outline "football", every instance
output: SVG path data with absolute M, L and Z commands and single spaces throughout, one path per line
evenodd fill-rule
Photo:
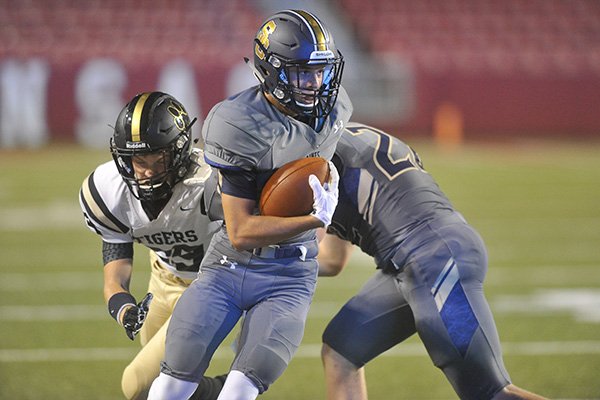
M 329 179 L 329 164 L 324 158 L 316 157 L 307 157 L 290 162 L 279 168 L 269 179 L 266 183 L 260 196 L 259 207 L 261 215 L 285 217 L 298 216 L 310 214 L 313 208 L 313 193 L 308 181 L 309 175 L 314 174 L 322 184 Z

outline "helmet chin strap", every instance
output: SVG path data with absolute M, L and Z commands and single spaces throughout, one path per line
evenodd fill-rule
M 264 94 L 268 101 L 281 112 L 306 124 L 312 127 L 318 132 L 322 129 L 322 118 L 316 118 L 295 113 L 290 110 L 286 108 L 269 92 L 263 91 Z
M 150 202 L 159 201 L 165 198 L 169 199 L 171 194 L 172 188 L 171 179 L 167 174 L 159 181 L 152 181 L 152 178 L 145 180 L 141 182 L 136 179 L 135 184 L 137 196 L 141 201 Z
M 283 113 L 292 117 L 294 117 L 298 116 L 298 114 L 293 112 L 284 106 L 280 101 L 276 99 L 274 95 L 266 91 L 263 91 L 264 94 L 268 101 L 280 111 Z
M 317 97 L 314 102 L 315 103 L 303 103 L 299 101 L 294 99 L 294 100 L 298 106 L 303 108 L 310 109 L 314 108 L 315 107 L 319 104 L 319 100 L 321 100 Z
M 153 203 L 157 202 L 161 202 L 170 198 L 172 193 L 172 189 L 171 185 L 167 181 L 157 185 L 148 186 L 140 185 L 137 187 L 139 199 L 143 202 Z

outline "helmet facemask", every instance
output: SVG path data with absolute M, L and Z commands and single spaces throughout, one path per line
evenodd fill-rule
M 114 140 L 111 140 L 111 150 L 119 172 L 135 197 L 142 201 L 156 201 L 170 198 L 173 186 L 183 178 L 187 171 L 189 164 L 189 156 L 191 149 L 188 131 L 182 133 L 173 141 L 167 147 L 155 150 L 148 147 L 144 149 L 127 149 L 117 148 L 114 144 Z M 144 159 L 151 155 L 156 156 L 150 158 L 157 172 L 150 177 L 138 176 L 134 164 L 134 160 L 139 160 L 138 164 L 146 168 Z
M 328 116 L 336 102 L 343 69 L 343 59 L 339 58 L 329 62 L 308 63 L 304 62 L 286 62 L 279 72 L 277 86 L 273 91 L 274 96 L 296 115 L 312 118 L 324 118 Z M 312 82 L 309 87 L 306 82 Z

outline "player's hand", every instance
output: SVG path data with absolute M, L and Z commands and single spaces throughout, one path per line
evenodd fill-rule
M 148 293 L 136 306 L 132 306 L 125 310 L 122 320 L 122 324 L 125 329 L 127 335 L 132 341 L 140 330 L 146 318 L 149 308 L 151 302 L 153 297 L 152 293 Z
M 313 192 L 313 210 L 312 215 L 319 219 L 324 225 L 325 228 L 330 224 L 336 207 L 338 202 L 338 194 L 339 174 L 333 163 L 329 162 L 330 179 L 322 185 L 315 175 L 309 175 L 309 184 Z

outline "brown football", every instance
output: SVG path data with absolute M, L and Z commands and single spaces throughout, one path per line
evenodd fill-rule
M 309 175 L 314 174 L 319 179 L 322 184 L 329 179 L 329 166 L 326 159 L 318 157 L 307 157 L 290 162 L 279 168 L 269 179 L 266 183 L 261 193 L 259 205 L 260 211 L 262 215 L 286 217 L 306 215 L 311 213 L 313 208 L 313 193 L 308 181 Z

